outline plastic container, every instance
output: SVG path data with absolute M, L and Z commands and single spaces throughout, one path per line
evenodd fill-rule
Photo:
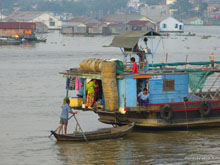
M 74 98 L 70 98 L 70 105 L 68 106 L 73 107 L 81 107 L 83 102 L 83 98 L 80 98 L 76 97 Z

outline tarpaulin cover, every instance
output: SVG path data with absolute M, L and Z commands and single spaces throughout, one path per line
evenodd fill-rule
M 111 47 L 128 48 L 132 48 L 130 49 L 134 48 L 134 47 L 138 42 L 141 37 L 145 36 L 149 36 L 153 35 L 154 36 L 159 35 L 158 33 L 149 31 L 150 32 L 142 31 L 127 31 L 125 32 L 124 32 L 114 37 L 113 41 L 112 42 L 109 46 Z

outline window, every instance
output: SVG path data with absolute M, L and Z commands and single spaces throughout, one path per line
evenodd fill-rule
M 175 80 L 163 80 L 163 91 L 175 91 Z
M 181 24 L 179 27 L 180 30 L 183 30 L 183 26 Z
M 175 24 L 175 28 L 178 28 L 178 24 Z
M 167 28 L 167 24 L 163 24 L 163 27 L 164 29 Z
M 50 26 L 55 26 L 55 22 L 50 22 Z

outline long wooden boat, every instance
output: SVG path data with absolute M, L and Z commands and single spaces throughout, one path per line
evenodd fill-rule
M 95 131 L 89 132 L 85 132 L 85 135 L 88 141 L 95 140 L 112 139 L 118 138 L 122 137 L 126 135 L 132 131 L 135 125 L 135 123 L 134 122 L 127 125 L 122 126 L 114 128 L 106 128 Z M 51 132 L 55 137 L 57 140 L 58 141 L 85 141 L 85 140 L 82 133 L 77 133 L 65 135 L 55 133 L 57 132 L 51 131 Z
M 0 37 L 0 45 L 17 45 L 22 43 L 22 41 L 18 39 L 8 38 Z

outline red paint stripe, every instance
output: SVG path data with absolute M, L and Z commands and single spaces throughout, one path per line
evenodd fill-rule
M 193 108 L 189 109 L 176 109 L 172 110 L 175 112 L 186 111 L 197 111 L 200 109 L 198 108 Z M 216 110 L 220 110 L 220 107 L 213 107 L 210 109 Z M 160 110 L 151 110 L 151 112 L 160 112 Z
M 172 105 L 184 104 L 184 103 L 185 102 L 177 102 L 173 103 L 163 103 L 153 104 L 149 104 L 149 106 L 154 106 L 163 105 L 167 104 Z M 193 101 L 189 102 L 190 101 L 186 102 L 185 103 L 185 104 L 189 104 L 201 103 L 204 101 Z M 207 102 L 212 102 L 212 103 L 216 102 L 220 102 L 220 100 L 211 100 Z

